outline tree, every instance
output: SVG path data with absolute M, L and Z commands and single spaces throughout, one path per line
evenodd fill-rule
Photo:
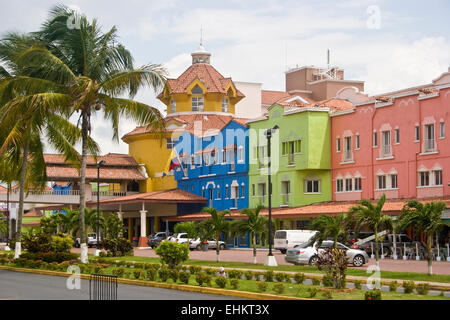
M 190 221 L 188 222 L 184 222 L 176 224 L 174 228 L 175 233 L 185 232 L 188 236 L 188 238 L 195 238 L 199 237 L 198 223 L 192 222 L 194 221 Z
M 216 243 L 216 261 L 220 263 L 220 246 L 219 244 L 221 232 L 226 232 L 228 229 L 229 221 L 226 220 L 225 217 L 230 214 L 229 210 L 226 210 L 219 213 L 215 208 L 204 208 L 202 211 L 210 214 L 210 219 L 205 221 L 203 227 L 208 233 L 214 235 Z
M 123 234 L 125 230 L 123 223 L 123 222 L 117 215 L 113 214 L 112 214 L 105 219 L 104 226 L 104 231 L 103 238 L 117 238 L 122 237 Z
M 348 236 L 349 231 L 349 226 L 351 223 L 351 216 L 344 213 L 342 213 L 334 217 L 326 215 L 321 215 L 312 221 L 311 226 L 311 230 L 317 230 L 318 232 L 314 235 L 310 241 L 312 243 L 318 242 L 319 246 L 324 240 L 333 239 L 334 245 L 334 249 L 337 249 L 337 245 L 338 241 L 345 242 Z
M 32 69 L 34 74 L 42 75 L 56 84 L 64 88 L 64 92 L 54 97 L 46 97 L 44 103 L 50 105 L 56 105 L 61 106 L 71 115 L 79 113 L 78 121 L 81 125 L 80 197 L 79 210 L 80 214 L 81 263 L 88 263 L 85 231 L 86 173 L 86 166 L 88 151 L 88 140 L 92 128 L 91 115 L 103 111 L 104 119 L 111 122 L 113 131 L 113 140 L 118 141 L 119 134 L 118 129 L 120 116 L 125 116 L 134 120 L 140 125 L 145 125 L 160 133 L 165 125 L 161 114 L 157 109 L 131 99 L 142 86 L 151 86 L 156 92 L 164 87 L 166 81 L 165 76 L 165 70 L 159 65 L 148 65 L 138 68 L 134 68 L 132 55 L 126 48 L 117 41 L 117 30 L 115 26 L 107 32 L 103 33 L 96 20 L 89 21 L 85 15 L 81 15 L 66 7 L 60 5 L 52 8 L 50 18 L 44 23 L 40 31 L 34 34 L 45 46 L 36 45 L 25 51 L 21 56 L 21 63 Z M 68 28 L 67 23 L 73 16 L 77 16 L 78 28 Z M 130 99 L 120 97 L 128 92 Z
M 426 238 L 427 248 L 428 274 L 432 276 L 432 250 L 433 236 L 443 228 L 444 224 L 442 221 L 442 212 L 446 209 L 446 205 L 443 201 L 437 202 L 430 202 L 423 204 L 415 200 L 411 200 L 406 203 L 398 220 L 398 227 L 403 230 L 411 227 L 418 232 L 423 232 Z
M 264 206 L 260 205 L 253 209 L 245 209 L 241 210 L 240 214 L 247 216 L 247 219 L 241 220 L 237 220 L 235 226 L 240 234 L 250 233 L 252 243 L 253 251 L 253 263 L 257 265 L 257 261 L 256 254 L 257 256 L 256 243 L 256 234 L 261 234 L 266 232 L 267 228 L 268 218 L 259 215 L 261 210 L 262 210 Z
M 15 33 L 9 33 L 0 41 L 0 60 L 5 66 L 0 69 L 0 139 L 0 153 L 7 158 L 13 172 L 17 172 L 17 179 L 19 183 L 19 206 L 18 210 L 15 252 L 15 259 L 21 255 L 21 228 L 25 193 L 31 187 L 42 190 L 46 182 L 46 176 L 45 163 L 43 155 L 43 141 L 44 137 L 52 146 L 56 150 L 65 155 L 67 159 L 76 157 L 77 153 L 74 146 L 80 136 L 81 131 L 74 125 L 67 120 L 68 114 L 59 106 L 68 100 L 60 93 L 61 87 L 44 77 L 39 77 L 30 66 L 22 61 L 22 54 L 34 46 L 39 45 L 39 41 L 30 35 L 23 35 Z M 98 149 L 96 145 L 88 141 L 89 146 L 94 150 Z
M 369 200 L 361 200 L 360 205 L 354 206 L 350 209 L 350 213 L 356 213 L 355 219 L 356 223 L 356 228 L 359 229 L 362 227 L 367 227 L 371 229 L 375 234 L 375 249 L 376 265 L 379 269 L 379 251 L 378 246 L 380 239 L 378 235 L 381 227 L 385 227 L 392 231 L 392 219 L 390 216 L 383 214 L 383 211 L 382 211 L 386 198 L 385 194 L 383 194 L 375 207 Z

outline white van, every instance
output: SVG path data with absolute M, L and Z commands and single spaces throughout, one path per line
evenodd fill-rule
M 279 230 L 275 232 L 274 241 L 274 247 L 276 250 L 280 250 L 282 254 L 285 254 L 287 250 L 292 248 L 296 245 L 302 244 L 307 242 L 318 232 L 311 230 Z

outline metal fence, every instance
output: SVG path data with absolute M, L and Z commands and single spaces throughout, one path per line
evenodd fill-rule
M 118 287 L 117 276 L 112 275 L 92 274 L 89 281 L 89 290 L 90 300 L 117 300 L 117 289 Z

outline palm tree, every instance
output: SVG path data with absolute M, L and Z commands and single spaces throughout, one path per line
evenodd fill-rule
M 382 211 L 386 198 L 385 194 L 383 194 L 375 207 L 369 200 L 361 200 L 360 205 L 354 206 L 350 209 L 350 213 L 356 213 L 355 219 L 357 228 L 366 227 L 370 228 L 375 234 L 375 251 L 376 265 L 379 269 L 379 254 L 378 245 L 380 238 L 378 235 L 381 227 L 385 227 L 392 231 L 392 219 L 390 216 L 383 214 L 383 211 Z
M 47 79 L 41 78 L 27 65 L 21 62 L 21 54 L 34 46 L 38 45 L 38 41 L 31 36 L 14 33 L 8 33 L 0 42 L 0 61 L 7 67 L 2 67 L 0 71 L 0 125 L 3 129 L 0 133 L 2 143 L 0 147 L 0 154 L 5 154 L 9 159 L 11 165 L 18 170 L 19 192 L 19 203 L 17 223 L 15 258 L 19 257 L 21 253 L 21 229 L 25 192 L 30 186 L 41 189 L 45 186 L 46 178 L 45 162 L 43 155 L 43 137 L 57 150 L 65 155 L 67 159 L 75 159 L 78 154 L 73 146 L 81 135 L 81 131 L 66 119 L 68 115 L 58 106 L 65 101 L 63 94 L 59 93 L 60 87 Z M 95 152 L 99 148 L 89 140 L 89 148 Z M 53 100 L 48 104 L 48 99 Z
M 103 33 L 96 20 L 89 21 L 85 15 L 80 15 L 65 6 L 56 6 L 51 11 L 51 16 L 43 25 L 42 29 L 35 34 L 46 46 L 35 45 L 21 55 L 21 64 L 32 69 L 34 74 L 40 75 L 65 88 L 65 93 L 52 97 L 46 97 L 44 104 L 61 106 L 71 115 L 79 113 L 78 122 L 81 122 L 80 206 L 80 219 L 81 262 L 88 263 L 85 231 L 86 173 L 86 164 L 88 152 L 88 138 L 92 129 L 91 117 L 94 113 L 102 111 L 105 119 L 112 122 L 113 138 L 117 142 L 119 135 L 118 128 L 120 116 L 125 116 L 134 120 L 141 125 L 146 125 L 156 131 L 161 131 L 164 126 L 163 118 L 158 110 L 145 104 L 131 100 L 140 88 L 147 85 L 158 91 L 165 86 L 165 70 L 159 65 L 148 65 L 138 68 L 134 68 L 131 53 L 122 45 L 117 42 L 117 30 L 115 26 L 107 32 Z M 77 14 L 80 22 L 79 28 L 67 29 L 67 20 Z M 130 95 L 130 99 L 120 97 L 127 93 Z
M 346 241 L 349 231 L 349 226 L 351 223 L 351 216 L 344 213 L 342 213 L 334 217 L 327 215 L 321 215 L 312 221 L 311 225 L 311 229 L 319 231 L 311 238 L 310 242 L 313 243 L 318 242 L 319 246 L 324 240 L 333 239 L 334 245 L 334 249 L 337 249 L 337 245 L 338 241 Z
M 59 219 L 60 226 L 60 230 L 64 233 L 70 234 L 73 238 L 75 236 L 74 231 L 75 228 L 78 222 L 79 217 L 79 213 L 77 210 L 65 209 L 65 213 L 63 212 L 58 212 L 57 215 Z
M 240 214 L 247 216 L 247 219 L 243 220 L 239 220 L 235 223 L 235 227 L 236 227 L 240 234 L 250 233 L 252 243 L 253 251 L 253 263 L 257 265 L 257 260 L 256 255 L 257 257 L 256 242 L 256 234 L 261 234 L 266 232 L 268 220 L 267 217 L 261 216 L 259 215 L 261 210 L 262 210 L 264 206 L 260 205 L 253 209 L 245 209 L 241 210 Z
M 211 218 L 205 221 L 203 228 L 210 234 L 214 235 L 216 242 L 216 262 L 220 262 L 220 251 L 219 240 L 221 233 L 226 232 L 228 229 L 229 221 L 226 220 L 225 217 L 230 214 L 229 210 L 226 210 L 219 213 L 215 208 L 204 208 L 202 211 L 210 214 Z
M 411 200 L 406 203 L 398 220 L 398 224 L 400 229 L 404 230 L 411 227 L 415 229 L 418 232 L 423 232 L 426 238 L 427 248 L 428 271 L 428 275 L 432 275 L 432 251 L 433 235 L 440 231 L 444 227 L 444 223 L 442 221 L 442 212 L 446 209 L 446 205 L 443 201 L 437 202 L 431 202 L 423 204 L 415 200 Z
M 183 232 L 187 233 L 189 239 L 190 238 L 196 238 L 199 236 L 198 227 L 198 223 L 192 222 L 194 221 L 190 221 L 188 222 L 184 222 L 176 224 L 174 228 L 175 233 Z

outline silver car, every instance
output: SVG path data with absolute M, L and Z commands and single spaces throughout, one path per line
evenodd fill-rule
M 297 264 L 307 264 L 314 265 L 318 261 L 318 256 L 324 249 L 333 247 L 334 244 L 333 241 L 323 241 L 319 249 L 316 242 L 312 247 L 309 243 L 302 244 L 288 250 L 285 256 L 285 261 L 290 263 Z M 351 249 L 340 243 L 337 243 L 337 248 L 345 251 L 349 263 L 356 267 L 360 267 L 369 261 L 369 257 L 365 251 L 357 249 Z
M 202 249 L 202 245 L 199 237 L 196 239 L 191 239 L 189 242 L 189 246 L 191 250 L 196 250 L 200 251 Z M 208 249 L 216 249 L 216 240 L 214 239 L 210 239 L 212 240 L 208 240 Z M 219 246 L 220 250 L 225 250 L 226 248 L 226 243 L 222 241 L 219 241 Z

